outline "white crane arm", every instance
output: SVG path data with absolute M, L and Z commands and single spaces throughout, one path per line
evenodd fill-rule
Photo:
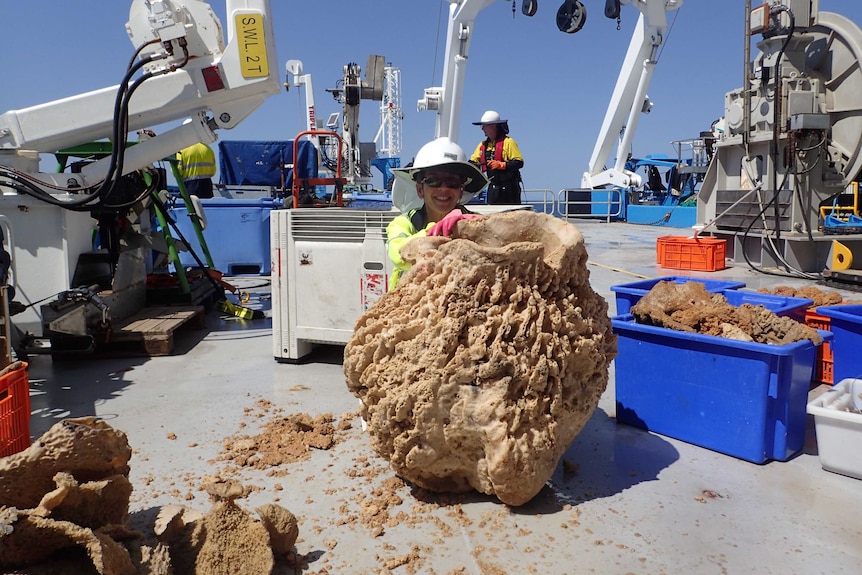
M 473 32 L 473 25 L 479 11 L 490 5 L 495 0 L 447 0 L 450 2 L 446 49 L 444 63 L 442 85 L 425 89 L 423 98 L 418 101 L 417 107 L 418 111 L 437 110 L 435 137 L 448 137 L 453 141 L 457 141 L 461 105 L 463 97 L 463 87 L 469 50 Z
M 632 4 L 641 12 L 602 124 L 589 164 L 588 171 L 582 175 L 582 188 L 600 188 L 606 186 L 630 187 L 640 185 L 640 176 L 625 169 L 640 114 L 646 101 L 647 92 L 655 67 L 658 48 L 662 44 L 667 28 L 667 12 L 678 9 L 684 0 L 626 0 L 621 4 Z M 612 168 L 606 168 L 614 142 L 618 142 L 616 162 Z
M 128 132 L 183 118 L 192 118 L 186 124 L 130 148 L 127 153 L 123 173 L 131 173 L 199 141 L 212 142 L 217 139 L 213 130 L 234 127 L 281 88 L 277 72 L 270 68 L 277 58 L 268 0 L 226 0 L 228 24 L 228 43 L 224 44 L 220 22 L 208 4 L 201 0 L 133 0 L 126 29 L 135 47 L 146 46 L 140 53 L 143 58 L 161 53 L 164 57 L 150 62 L 143 69 L 145 75 L 154 74 L 140 84 L 128 102 Z M 115 101 L 121 85 L 117 85 L 23 109 L 10 111 L 0 115 L 0 152 L 28 150 L 47 153 L 113 136 Z M 97 162 L 87 167 L 83 177 L 97 177 L 102 166 Z
M 288 60 L 286 63 L 286 72 L 293 75 L 293 84 L 298 87 L 304 87 L 306 114 L 306 130 L 317 130 L 316 121 L 315 101 L 314 97 L 312 78 L 310 74 L 303 73 L 303 63 L 299 60 Z
M 293 75 L 293 84 L 298 87 L 304 87 L 306 112 L 306 131 L 313 131 L 317 130 L 316 112 L 312 78 L 311 74 L 303 73 L 303 65 L 301 60 L 292 59 L 287 61 L 285 65 L 287 73 Z M 320 152 L 320 141 L 317 135 L 309 134 L 304 137 L 310 141 L 315 148 Z

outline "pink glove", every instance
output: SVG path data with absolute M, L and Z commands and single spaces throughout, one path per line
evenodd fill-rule
M 462 220 L 469 220 L 481 218 L 482 216 L 478 214 L 465 214 L 456 209 L 451 211 L 443 218 L 429 229 L 428 234 L 430 236 L 443 236 L 447 237 L 451 236 L 453 230 L 456 224 Z

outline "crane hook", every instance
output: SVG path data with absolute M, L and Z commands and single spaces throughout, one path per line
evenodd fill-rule
M 537 11 L 537 0 L 523 0 L 522 5 L 522 13 L 526 16 L 531 17 L 535 15 Z

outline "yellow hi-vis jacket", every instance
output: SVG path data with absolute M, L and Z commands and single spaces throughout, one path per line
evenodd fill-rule
M 212 179 L 216 173 L 215 155 L 212 149 L 204 143 L 197 143 L 178 152 L 177 155 L 178 165 L 183 181 L 187 181 L 199 179 Z
M 387 235 L 387 244 L 388 256 L 395 266 L 390 277 L 388 291 L 394 289 L 403 273 L 413 265 L 401 258 L 400 249 L 410 240 L 417 237 L 425 237 L 429 230 L 438 222 L 428 221 L 427 213 L 424 205 L 421 207 L 395 217 L 388 225 L 386 229 Z M 473 213 L 460 204 L 453 209 L 466 214 Z
M 388 255 L 394 266 L 389 283 L 389 291 L 393 290 L 404 271 L 410 268 L 412 264 L 404 260 L 400 254 L 400 249 L 412 238 L 426 236 L 428 231 L 437 222 L 428 222 L 424 204 L 423 207 L 411 210 L 405 214 L 397 215 L 386 227 Z

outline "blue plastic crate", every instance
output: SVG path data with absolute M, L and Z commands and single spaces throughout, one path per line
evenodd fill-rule
M 844 305 L 824 306 L 816 309 L 817 314 L 830 318 L 830 330 L 833 335 L 833 340 L 831 344 L 833 366 L 833 382 L 839 382 L 845 379 L 862 379 L 862 305 L 856 304 Z
M 781 346 L 746 342 L 638 324 L 630 314 L 612 317 L 613 332 L 618 336 L 618 355 L 615 360 L 616 416 L 618 422 L 638 427 L 755 463 L 763 463 L 769 460 L 786 460 L 802 449 L 805 436 L 808 393 L 815 364 L 817 346 L 807 340 Z M 818 331 L 825 340 L 831 338 L 830 332 Z
M 270 210 L 283 206 L 281 200 L 271 198 L 239 199 L 212 198 L 200 200 L 208 223 L 203 235 L 216 269 L 228 276 L 257 275 L 267 275 L 271 273 L 270 232 Z M 186 209 L 184 202 L 180 198 L 169 212 L 176 221 L 183 236 L 201 260 L 206 264 L 206 259 Z M 180 252 L 180 263 L 186 267 L 199 267 L 191 252 Z
M 681 276 L 667 276 L 611 286 L 611 291 L 616 292 L 616 309 L 618 315 L 630 313 L 630 309 L 648 292 L 660 282 L 669 281 L 679 284 L 695 281 L 702 283 L 708 292 L 717 293 L 723 290 L 737 289 L 746 286 L 745 282 L 706 279 Z

